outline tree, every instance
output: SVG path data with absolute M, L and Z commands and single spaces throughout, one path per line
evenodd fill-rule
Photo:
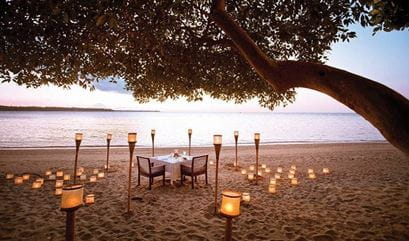
M 409 154 L 409 104 L 407 99 L 383 85 L 350 73 L 323 65 L 332 42 L 347 41 L 355 37 L 355 33 L 348 30 L 348 26 L 358 20 L 364 25 L 369 23 L 373 15 L 369 1 L 332 0 L 230 1 L 226 8 L 224 1 L 180 0 L 145 1 L 115 0 L 65 1 L 15 1 L 1 1 L 0 26 L 0 78 L 7 82 L 13 81 L 21 85 L 36 87 L 46 84 L 54 84 L 65 87 L 75 84 L 92 88 L 92 82 L 105 78 L 123 78 L 137 100 L 143 102 L 152 99 L 162 100 L 184 96 L 191 100 L 198 100 L 205 94 L 225 100 L 234 100 L 239 103 L 258 96 L 261 105 L 273 108 L 279 104 L 294 101 L 294 87 L 306 87 L 328 94 L 351 108 L 371 122 L 393 144 L 403 151 Z M 370 22 L 376 27 L 387 22 L 385 18 L 377 23 Z

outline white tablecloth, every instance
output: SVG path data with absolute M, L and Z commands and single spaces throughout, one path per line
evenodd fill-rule
M 170 155 L 167 155 L 163 156 L 156 156 L 151 159 L 155 163 L 155 167 L 157 165 L 165 165 L 165 170 L 168 174 L 169 172 L 171 184 L 177 180 L 181 175 L 180 170 L 180 166 L 182 163 L 188 165 L 192 164 L 191 163 L 192 157 L 190 156 L 183 156 L 176 158 Z

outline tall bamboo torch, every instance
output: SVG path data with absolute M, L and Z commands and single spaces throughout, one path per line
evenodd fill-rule
M 137 133 L 128 133 L 128 140 L 130 155 L 129 169 L 128 190 L 127 210 L 128 213 L 130 213 L 131 192 L 132 173 L 132 162 L 135 145 L 137 141 Z
M 260 135 L 260 133 L 255 133 L 254 135 L 256 150 L 256 165 L 255 169 L 256 167 L 255 174 L 255 182 L 256 186 L 258 183 L 259 174 L 258 176 L 258 170 L 259 164 L 258 166 L 259 152 Z
M 80 145 L 82 141 L 83 138 L 83 134 L 81 133 L 76 133 L 75 135 L 76 151 L 75 157 L 74 170 L 74 184 L 76 184 L 77 168 L 78 156 Z
M 112 139 L 112 134 L 108 133 L 107 136 L 107 151 L 106 166 L 106 170 L 107 174 L 109 170 L 109 155 L 110 147 L 110 143 Z
M 152 158 L 154 155 L 154 141 L 156 130 L 155 129 L 151 129 L 151 133 L 152 145 Z
M 190 157 L 191 154 L 191 143 L 192 129 L 188 129 L 189 144 L 189 146 L 188 151 Z
M 234 131 L 235 145 L 235 161 L 234 166 L 237 170 L 238 166 L 238 143 L 239 131 Z
M 222 143 L 222 135 L 214 135 L 213 137 L 213 141 L 215 150 L 216 158 L 216 164 L 215 183 L 215 200 L 214 204 L 215 204 L 214 210 L 214 214 L 218 213 L 217 212 L 217 204 L 218 186 L 218 173 L 219 159 Z

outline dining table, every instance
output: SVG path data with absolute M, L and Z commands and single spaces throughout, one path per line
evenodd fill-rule
M 188 166 L 192 164 L 191 163 L 193 156 L 183 155 L 178 155 L 170 154 L 168 155 L 155 156 L 151 158 L 151 160 L 155 166 L 160 165 L 164 165 L 165 167 L 165 172 L 169 174 L 170 178 L 170 183 L 173 185 L 181 176 L 181 167 L 180 169 L 181 164 L 184 164 Z

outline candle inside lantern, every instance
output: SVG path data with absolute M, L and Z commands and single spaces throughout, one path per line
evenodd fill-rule
M 295 170 L 294 169 L 290 169 L 289 172 L 289 173 L 294 175 L 295 174 Z
M 56 187 L 55 192 L 54 194 L 57 195 L 61 195 L 62 193 L 62 188 L 57 188 Z
M 270 184 L 268 189 L 269 193 L 276 193 L 276 185 L 274 184 Z
M 90 177 L 90 182 L 96 182 L 97 180 L 97 176 L 94 175 Z
M 296 166 L 295 165 L 291 165 L 291 169 L 294 170 L 296 170 Z
M 275 185 L 277 184 L 275 183 L 277 183 L 275 178 L 271 177 L 270 180 L 270 184 Z
M 237 137 L 239 136 L 239 131 L 234 131 L 234 136 Z
M 315 173 L 310 173 L 308 174 L 310 179 L 315 179 L 316 177 Z
M 271 172 L 270 168 L 266 168 L 265 171 L 266 173 L 270 173 Z
M 42 186 L 44 183 L 44 178 L 37 178 L 35 182 L 40 182 Z
M 93 174 L 95 175 L 99 173 L 99 170 L 97 169 L 93 169 Z
M 214 161 L 209 161 L 210 166 L 211 165 L 214 165 Z
M 223 191 L 222 194 L 222 200 L 220 212 L 221 214 L 226 216 L 233 217 L 240 215 L 240 203 L 242 195 L 240 193 L 231 191 Z
M 107 136 L 107 140 L 112 140 L 112 134 L 108 133 Z
M 262 164 L 261 166 L 263 169 L 267 168 L 267 165 L 266 164 Z
M 132 160 L 131 167 L 134 167 L 135 165 L 133 161 Z
M 156 134 L 156 130 L 155 129 L 151 129 L 151 135 L 155 135 Z
M 81 173 L 80 178 L 81 181 L 85 181 L 86 179 L 86 174 L 82 174 Z
M 63 182 L 65 181 L 61 180 L 56 180 L 55 186 L 56 188 L 61 187 L 63 187 Z
M 67 209 L 76 208 L 82 205 L 83 203 L 83 186 L 81 185 L 73 185 L 62 188 L 62 192 L 61 207 L 63 209 Z
M 98 172 L 98 178 L 104 178 L 104 172 L 100 172 L 99 174 Z
M 243 175 L 247 174 L 247 170 L 246 169 L 242 169 L 241 172 L 242 176 Z
M 6 174 L 6 179 L 8 180 L 13 179 L 14 175 L 15 174 L 9 173 Z
M 30 176 L 30 174 L 24 174 L 23 176 L 23 180 L 29 180 Z
M 38 182 L 36 181 L 32 183 L 32 189 L 39 189 L 41 186 L 42 185 L 41 182 Z
M 293 179 L 294 178 L 294 174 L 290 173 L 288 175 L 288 179 Z
M 218 144 L 222 144 L 222 135 L 214 135 L 213 138 L 213 144 L 217 145 Z
M 23 177 L 15 177 L 14 182 L 14 183 L 18 185 L 18 184 L 22 184 L 23 182 Z
M 282 176 L 278 173 L 276 173 L 274 177 L 276 179 L 280 179 L 281 177 Z
M 55 180 L 56 178 L 57 177 L 53 174 L 52 174 L 50 175 L 49 176 L 49 180 Z
M 77 168 L 77 176 L 81 176 L 85 170 L 84 167 L 81 167 Z
M 260 140 L 260 133 L 254 133 L 254 139 L 256 140 Z
M 293 178 L 292 180 L 291 178 L 291 184 L 294 185 L 298 185 L 298 179 L 297 178 Z
M 248 180 L 253 180 L 254 178 L 254 174 L 253 173 L 249 173 L 248 176 Z
M 67 181 L 70 180 L 70 174 L 64 174 L 63 180 Z
M 277 173 L 282 173 L 283 172 L 283 168 L 282 167 L 278 167 L 277 169 Z
M 128 133 L 128 142 L 131 143 L 136 143 L 137 141 L 137 133 Z
M 192 135 L 190 134 L 192 134 L 192 129 L 188 129 L 188 134 Z
M 81 133 L 75 133 L 75 140 L 77 141 L 81 141 L 83 138 L 83 134 Z
M 51 170 L 46 170 L 45 175 L 48 176 L 52 174 Z
M 243 192 L 245 193 L 242 193 L 242 199 L 245 203 L 249 203 L 251 198 L 250 195 L 251 194 L 247 192 Z
M 250 165 L 249 168 L 250 171 L 254 171 L 255 170 L 255 166 L 254 165 Z
M 95 200 L 95 195 L 93 194 L 89 194 L 85 196 L 85 203 L 88 204 L 94 204 Z
M 312 169 L 308 169 L 308 174 L 314 173 L 314 170 Z
M 323 168 L 323 172 L 324 174 L 328 174 L 329 172 L 329 168 Z
M 63 171 L 59 170 L 56 172 L 56 177 L 63 177 Z

